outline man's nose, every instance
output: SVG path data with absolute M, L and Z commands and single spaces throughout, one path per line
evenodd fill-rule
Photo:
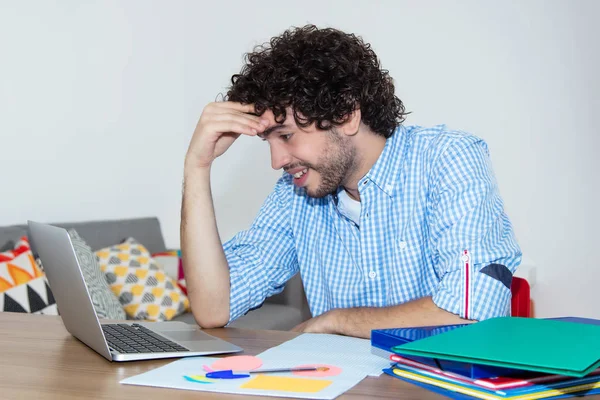
M 272 169 L 278 170 L 282 168 L 286 165 L 290 164 L 291 160 L 291 155 L 281 145 L 277 144 L 272 144 L 270 148 L 271 154 Z

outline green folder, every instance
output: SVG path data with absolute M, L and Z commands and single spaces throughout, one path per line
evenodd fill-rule
M 600 366 L 600 326 L 556 320 L 512 317 L 500 317 L 483 321 L 423 339 L 392 347 L 393 352 L 403 355 L 408 355 L 503 367 L 554 374 L 582 377 Z

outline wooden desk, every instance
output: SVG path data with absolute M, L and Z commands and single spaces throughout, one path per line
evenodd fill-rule
M 162 366 L 175 360 L 164 360 L 129 362 L 109 362 L 69 334 L 64 327 L 60 317 L 0 312 L 0 396 L 3 400 L 14 399 L 59 399 L 63 400 L 87 398 L 92 399 L 164 399 L 172 396 L 178 399 L 240 399 L 246 397 L 252 399 L 273 399 L 273 397 L 247 396 L 125 385 L 118 384 L 120 380 Z M 368 377 L 338 399 L 363 399 L 367 398 L 388 399 L 442 399 L 446 398 L 385 375 L 377 378 Z M 228 328 L 207 330 L 211 334 L 222 338 L 245 349 L 244 354 L 255 355 L 269 348 L 280 344 L 295 337 L 297 333 L 276 331 L 259 331 Z
M 120 380 L 172 362 L 174 359 L 164 360 L 129 362 L 109 362 L 70 335 L 65 329 L 59 317 L 0 312 L 0 396 L 3 400 L 14 399 L 59 399 L 63 400 L 87 398 L 92 399 L 164 399 L 172 396 L 178 399 L 273 399 L 273 397 L 247 396 L 125 385 L 118 384 Z M 416 400 L 445 399 L 444 397 L 383 374 L 379 378 L 368 377 L 338 399 L 412 399 Z M 269 348 L 280 344 L 295 337 L 296 333 L 275 331 L 259 331 L 228 328 L 207 330 L 210 334 L 220 337 L 245 349 L 244 354 L 255 355 Z M 600 395 L 585 398 L 600 399 Z

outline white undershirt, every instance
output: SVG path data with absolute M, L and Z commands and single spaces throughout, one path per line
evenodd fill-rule
M 360 201 L 355 200 L 349 196 L 347 192 L 342 188 L 338 193 L 338 208 L 340 212 L 354 222 L 358 227 L 359 225 L 361 209 L 361 205 Z

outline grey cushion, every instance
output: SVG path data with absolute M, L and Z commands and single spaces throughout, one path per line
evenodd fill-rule
M 299 272 L 288 281 L 283 292 L 274 296 L 267 298 L 265 303 L 272 303 L 292 306 L 301 311 L 302 321 L 310 319 L 312 317 L 305 294 L 302 281 Z
M 231 323 L 229 327 L 249 329 L 284 330 L 290 330 L 297 325 L 304 321 L 301 310 L 289 305 L 274 304 L 265 302 L 260 308 L 251 311 Z
M 4 252 L 9 251 L 14 249 L 15 244 L 16 243 L 12 240 L 7 241 L 7 242 L 0 246 L 0 252 Z
M 79 264 L 80 264 L 85 281 L 92 300 L 94 308 L 99 318 L 116 319 L 126 319 L 126 315 L 118 299 L 110 289 L 107 283 L 103 272 L 101 271 L 97 261 L 96 256 L 92 250 L 73 228 L 68 231 L 71 238 Z
M 268 303 L 266 301 L 263 306 L 250 312 L 234 321 L 228 326 L 233 328 L 254 329 L 277 330 L 289 330 L 304 321 L 301 310 L 294 307 L 285 305 Z M 191 312 L 186 313 L 174 318 L 173 321 L 179 321 L 196 325 L 196 322 Z
M 9 241 L 17 242 L 22 236 L 27 235 L 27 231 L 24 225 L 18 226 L 10 226 L 0 227 L 0 243 L 3 244 Z

